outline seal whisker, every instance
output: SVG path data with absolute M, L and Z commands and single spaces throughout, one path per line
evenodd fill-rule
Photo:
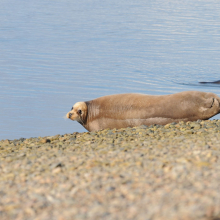
M 68 119 L 66 114 L 63 116 L 61 117 L 65 119 L 65 120 Z

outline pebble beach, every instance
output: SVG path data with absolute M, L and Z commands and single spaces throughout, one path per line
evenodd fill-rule
M 92 219 L 118 220 L 123 219 L 152 220 L 157 219 L 182 220 L 195 219 L 220 220 L 220 120 L 208 120 L 204 121 L 174 123 L 163 126 L 156 125 L 122 129 L 104 130 L 96 132 L 73 133 L 69 134 L 14 140 L 0 140 L 0 220 L 53 220 Z

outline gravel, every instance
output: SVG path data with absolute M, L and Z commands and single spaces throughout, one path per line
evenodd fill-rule
M 0 220 L 7 220 L 13 219 L 56 220 L 89 219 L 135 219 L 140 220 L 171 219 L 197 219 L 220 220 L 220 121 L 216 120 L 208 121 L 186 122 L 174 123 L 163 126 L 156 125 L 122 129 L 104 130 L 96 132 L 75 133 L 55 136 L 13 140 L 0 140 Z

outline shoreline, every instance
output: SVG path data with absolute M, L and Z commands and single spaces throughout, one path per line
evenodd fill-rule
M 220 218 L 220 194 L 219 190 L 220 176 L 220 120 L 172 123 L 164 126 L 143 126 L 132 128 L 105 130 L 94 132 L 75 133 L 26 139 L 4 140 L 0 141 L 0 193 L 1 197 L 0 214 L 1 219 L 74 219 L 215 219 Z

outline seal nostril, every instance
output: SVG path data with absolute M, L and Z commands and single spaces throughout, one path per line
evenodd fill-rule
M 69 119 L 72 115 L 72 113 L 69 113 Z

